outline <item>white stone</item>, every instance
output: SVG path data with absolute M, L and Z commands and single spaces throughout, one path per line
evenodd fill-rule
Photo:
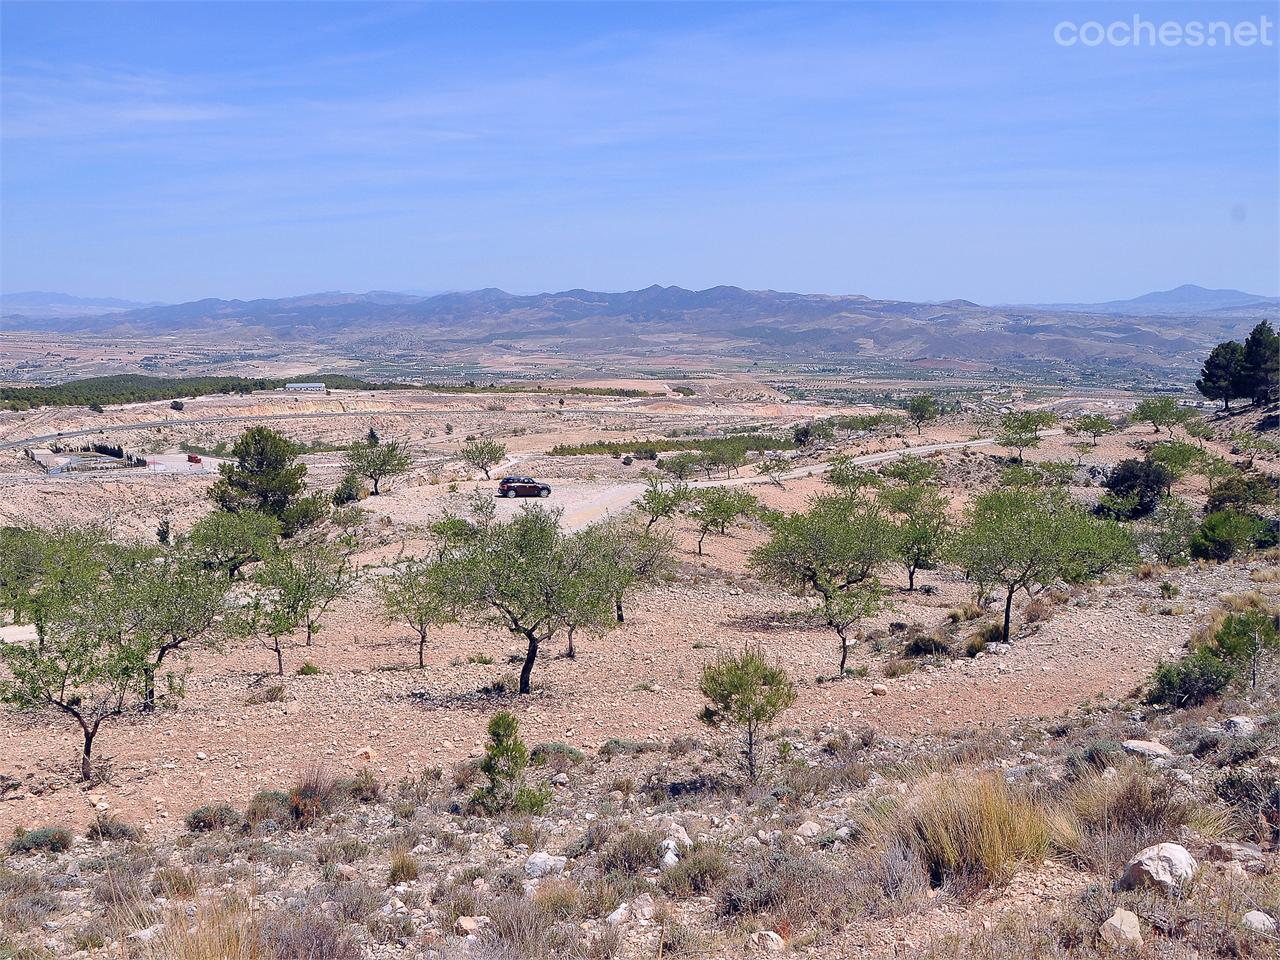
M 1119 882 L 1121 889 L 1131 889 L 1141 887 L 1152 887 L 1168 895 L 1176 895 L 1182 892 L 1194 877 L 1199 865 L 1194 857 L 1181 845 L 1167 842 L 1157 844 L 1139 851 L 1126 865 Z
M 563 872 L 567 861 L 564 856 L 554 856 L 544 852 L 535 852 L 528 857 L 525 864 L 525 871 L 528 877 L 535 879 L 551 875 L 557 875 Z
M 1099 928 L 1099 936 L 1113 947 L 1130 948 L 1141 948 L 1143 943 L 1139 919 L 1135 914 L 1127 910 L 1117 908 L 1113 913 Z
M 1269 915 L 1259 910 L 1252 910 L 1245 914 L 1241 920 L 1242 926 L 1251 931 L 1266 934 L 1274 934 L 1277 930 L 1277 921 Z
M 1258 731 L 1258 725 L 1251 717 L 1244 715 L 1229 717 L 1223 724 L 1223 728 L 1228 734 L 1238 737 L 1249 737 L 1255 735 Z
M 803 823 L 796 829 L 796 836 L 806 839 L 811 839 L 817 837 L 822 831 L 821 825 L 814 821 L 810 820 Z
M 1134 739 L 1124 741 L 1122 745 L 1126 751 L 1136 755 L 1151 758 L 1168 758 L 1173 755 L 1171 749 L 1160 742 Z
M 677 866 L 679 862 L 679 855 L 673 850 L 668 849 L 664 852 L 660 861 L 660 868 L 664 871 L 670 870 Z
M 884 696 L 888 695 L 888 689 L 886 685 L 882 683 L 877 683 L 872 685 L 871 690 L 871 694 L 874 696 Z
M 637 919 L 644 920 L 651 920 L 655 914 L 656 910 L 656 904 L 652 895 L 648 893 L 644 893 L 634 899 L 631 904 L 632 913 Z
M 606 923 L 613 925 L 618 925 L 625 922 L 631 918 L 631 909 L 629 904 L 622 904 L 606 917 Z

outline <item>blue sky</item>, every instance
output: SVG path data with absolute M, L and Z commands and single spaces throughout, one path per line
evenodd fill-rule
M 145 299 L 278 296 L 333 289 L 632 289 L 658 283 L 700 288 L 716 284 L 919 299 L 1038 302 L 1119 298 L 1189 282 L 1279 294 L 1280 47 L 1058 47 L 1052 31 L 1061 20 L 1280 20 L 1278 4 L 981 3 L 668 4 L 19 3 L 2 4 L 2 288 Z

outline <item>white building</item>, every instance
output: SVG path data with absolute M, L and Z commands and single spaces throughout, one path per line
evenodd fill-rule
M 310 392 L 325 393 L 327 389 L 325 384 L 321 382 L 296 382 L 294 383 L 286 383 L 284 390 L 291 392 Z

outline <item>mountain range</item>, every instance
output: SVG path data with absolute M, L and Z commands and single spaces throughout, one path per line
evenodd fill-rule
M 964 299 L 930 303 L 876 299 L 859 295 L 804 294 L 721 286 L 698 291 L 658 284 L 641 290 L 611 293 L 579 289 L 523 296 L 492 288 L 425 296 L 385 291 L 357 294 L 334 292 L 276 299 L 238 300 L 206 299 L 176 304 L 121 307 L 112 303 L 95 316 L 84 313 L 87 303 L 76 298 L 72 315 L 50 316 L 55 302 L 33 303 L 34 293 L 3 298 L 4 327 L 118 335 L 183 334 L 221 339 L 264 337 L 365 350 L 445 350 L 480 347 L 509 350 L 653 355 L 677 347 L 691 353 L 801 359 L 868 357 L 902 361 L 936 359 L 990 364 L 1055 363 L 1181 368 L 1197 365 L 1213 342 L 1241 335 L 1259 319 L 1280 314 L 1278 299 L 1188 286 L 1131 300 L 1108 303 L 987 307 Z

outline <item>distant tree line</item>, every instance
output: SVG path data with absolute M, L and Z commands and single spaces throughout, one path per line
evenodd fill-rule
M 343 375 L 317 374 L 291 380 L 224 376 L 167 378 L 128 374 L 83 379 L 48 387 L 0 387 L 0 404 L 10 409 L 19 410 L 42 406 L 85 406 L 101 408 L 103 404 L 122 404 L 222 394 L 245 394 L 260 390 L 279 389 L 287 383 L 301 379 L 325 383 L 327 388 L 365 390 L 404 389 L 407 385 L 395 383 L 375 383 Z

